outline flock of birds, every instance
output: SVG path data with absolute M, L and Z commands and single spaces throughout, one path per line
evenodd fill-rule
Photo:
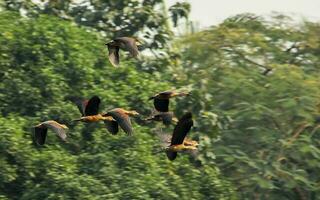
M 166 91 L 156 94 L 148 99 L 153 101 L 155 111 L 148 117 L 144 120 L 151 121 L 160 121 L 165 125 L 169 125 L 176 122 L 172 135 L 169 135 L 162 133 L 158 135 L 161 141 L 167 156 L 169 160 L 174 160 L 177 156 L 177 152 L 193 152 L 197 150 L 198 142 L 190 139 L 186 138 L 187 132 L 188 133 L 193 125 L 192 113 L 188 112 L 186 113 L 178 120 L 173 113 L 169 111 L 169 99 L 176 97 L 190 95 L 186 92 Z M 122 108 L 115 108 L 104 113 L 99 113 L 99 106 L 101 101 L 98 96 L 94 96 L 88 100 L 79 98 L 74 100 L 74 102 L 77 106 L 82 116 L 79 119 L 72 120 L 77 122 L 94 123 L 94 122 L 103 121 L 107 129 L 111 134 L 116 135 L 119 131 L 119 126 L 129 136 L 133 134 L 133 130 L 130 117 L 139 115 L 139 113 L 135 111 L 129 111 Z M 127 51 L 134 57 L 137 57 L 139 53 L 136 42 L 138 42 L 137 38 L 127 37 L 119 37 L 106 44 L 109 52 L 109 60 L 113 66 L 118 66 L 120 62 L 119 49 Z M 50 129 L 57 134 L 60 139 L 66 142 L 68 127 L 53 120 L 49 120 L 34 126 L 33 136 L 36 144 L 41 145 L 45 144 L 48 129 Z

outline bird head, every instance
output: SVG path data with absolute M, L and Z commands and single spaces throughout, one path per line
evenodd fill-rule
M 116 42 L 112 40 L 106 43 L 104 44 L 107 46 L 116 44 L 114 43 Z
M 130 115 L 135 116 L 140 115 L 137 111 L 133 110 L 134 111 L 130 111 Z
M 178 118 L 177 117 L 173 117 L 172 120 L 174 123 L 178 123 Z
M 61 127 L 64 129 L 69 129 L 66 125 L 62 124 Z

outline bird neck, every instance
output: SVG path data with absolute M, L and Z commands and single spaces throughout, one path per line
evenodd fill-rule
M 183 144 L 179 144 L 177 145 L 171 145 L 169 148 L 169 150 L 176 152 L 182 151 L 186 148 L 185 147 Z
M 114 121 L 113 117 L 111 116 L 102 116 L 102 120 L 105 121 Z
M 139 115 L 139 113 L 135 111 L 126 111 L 126 114 L 130 116 L 134 116 Z
M 177 93 L 174 93 L 173 92 L 172 97 L 176 97 L 177 95 L 177 97 L 182 96 L 186 96 L 190 94 L 187 92 L 175 92 Z
M 77 121 L 90 122 L 95 122 L 101 120 L 103 120 L 104 117 L 100 114 L 96 114 L 98 115 L 85 116 L 80 118 L 81 119 Z
M 169 150 L 176 152 L 179 152 L 189 150 L 197 150 L 197 147 L 193 146 L 194 145 L 188 146 L 183 145 L 185 144 L 180 144 L 176 145 L 171 145 L 169 148 Z

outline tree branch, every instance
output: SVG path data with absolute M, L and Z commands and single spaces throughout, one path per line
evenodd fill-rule
M 244 60 L 249 63 L 257 66 L 264 69 L 263 73 L 261 74 L 265 75 L 269 75 L 267 74 L 272 71 L 272 68 L 269 67 L 262 64 L 256 62 L 248 58 L 242 53 L 241 52 L 234 49 L 222 49 L 228 52 L 231 52 L 237 54 L 237 56 L 241 57 Z

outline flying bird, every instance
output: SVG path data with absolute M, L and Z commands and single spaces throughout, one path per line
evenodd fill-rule
M 174 116 L 173 112 L 157 112 L 152 114 L 144 120 L 149 121 L 162 121 L 164 125 L 169 125 L 173 122 L 177 123 L 178 121 L 178 119 Z
M 166 147 L 166 152 L 168 159 L 172 161 L 173 160 L 177 157 L 177 153 L 191 150 L 192 151 L 197 150 L 198 142 L 187 139 L 186 141 L 186 136 L 187 134 L 190 130 L 193 125 L 192 114 L 188 112 L 180 118 L 177 124 L 174 129 L 173 134 L 171 138 L 170 146 Z
M 101 101 L 99 97 L 94 95 L 91 99 L 87 100 L 81 100 L 79 99 L 75 100 L 75 104 L 76 104 L 82 116 L 81 118 L 73 120 L 74 121 L 80 121 L 89 123 L 91 122 L 104 121 L 105 124 L 108 131 L 112 134 L 117 134 L 118 130 L 118 124 L 115 119 L 114 119 L 110 116 L 104 116 L 101 114 L 99 114 L 99 106 Z
M 107 45 L 109 53 L 109 59 L 110 63 L 114 66 L 118 66 L 120 62 L 119 50 L 129 51 L 130 55 L 136 59 L 139 54 L 139 52 L 138 47 L 136 43 L 140 41 L 139 40 L 135 38 L 131 37 L 119 37 L 115 39 L 114 39 L 110 42 L 109 42 L 104 45 Z
M 133 134 L 133 130 L 132 125 L 130 120 L 130 116 L 134 116 L 139 115 L 139 113 L 135 111 L 128 111 L 124 109 L 120 108 L 117 108 L 113 109 L 102 115 L 105 117 L 112 117 L 123 130 L 123 131 L 129 135 L 131 135 Z M 112 127 L 115 128 L 115 125 Z
M 82 117 L 78 119 L 72 120 L 75 121 L 90 122 L 94 122 L 108 120 L 112 121 L 111 120 L 113 119 L 109 117 L 105 117 L 100 114 L 99 113 L 99 106 L 101 101 L 99 97 L 97 96 L 93 96 L 91 99 L 87 100 L 76 100 L 75 103 L 77 106 L 79 110 L 82 115 Z
M 154 100 L 154 106 L 157 111 L 162 112 L 168 112 L 169 110 L 169 99 L 174 97 L 185 96 L 189 95 L 191 93 L 187 92 L 181 92 L 169 91 L 165 91 L 163 92 L 157 93 L 157 94 L 149 98 L 149 100 Z
M 35 142 L 39 145 L 44 145 L 45 143 L 46 138 L 48 129 L 50 129 L 57 134 L 58 137 L 62 140 L 66 142 L 67 135 L 66 134 L 68 130 L 68 128 L 66 125 L 62 124 L 59 123 L 53 120 L 49 120 L 41 123 L 35 126 L 34 127 L 34 134 Z

